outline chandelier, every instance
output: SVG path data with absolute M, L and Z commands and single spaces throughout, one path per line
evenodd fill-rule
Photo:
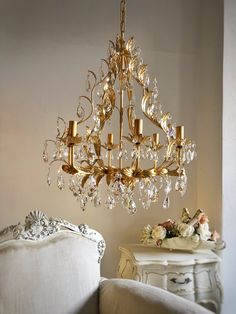
M 77 109 L 77 121 L 69 121 L 68 125 L 60 116 L 57 120 L 57 134 L 55 140 L 46 140 L 44 145 L 43 160 L 49 164 L 47 180 L 49 186 L 51 182 L 51 168 L 54 163 L 59 163 L 59 168 L 57 172 L 57 185 L 60 190 L 66 187 L 64 173 L 68 174 L 68 187 L 80 202 L 83 211 L 90 200 L 96 206 L 101 204 L 101 191 L 104 187 L 102 181 L 106 181 L 106 197 L 105 204 L 107 208 L 111 209 L 119 203 L 133 215 L 137 210 L 137 201 L 146 209 L 152 204 L 161 200 L 163 208 L 167 208 L 171 205 L 169 195 L 173 187 L 183 197 L 187 188 L 187 179 L 185 164 L 191 162 L 196 157 L 195 145 L 192 141 L 185 138 L 184 126 L 176 126 L 171 121 L 171 114 L 164 112 L 158 98 L 158 88 L 156 79 L 151 81 L 148 70 L 148 66 L 143 62 L 140 49 L 136 44 L 133 37 L 125 41 L 125 18 L 126 0 L 120 0 L 120 32 L 115 41 L 109 41 L 108 54 L 107 58 L 102 60 L 98 76 L 92 71 L 88 71 L 86 86 L 87 95 L 79 97 L 79 103 Z M 140 113 L 150 125 L 154 125 L 154 131 L 160 130 L 162 134 L 156 133 L 146 136 L 144 120 L 136 116 L 139 104 L 141 108 Z M 135 98 L 135 94 L 139 89 L 140 101 Z M 105 131 L 112 128 L 116 130 L 115 134 Z M 89 119 L 91 127 L 87 125 Z

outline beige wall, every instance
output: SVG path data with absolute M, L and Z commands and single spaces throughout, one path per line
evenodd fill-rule
M 187 137 L 195 138 L 199 148 L 199 158 L 189 170 L 189 187 L 187 195 L 182 199 L 173 192 L 170 209 L 165 210 L 159 205 L 153 206 L 148 212 L 140 208 L 136 216 L 129 216 L 122 207 L 109 211 L 103 207 L 97 208 L 88 207 L 87 212 L 81 212 L 79 205 L 68 190 L 60 192 L 54 185 L 49 188 L 46 183 L 46 168 L 42 161 L 42 149 L 44 139 L 55 136 L 57 115 L 69 119 L 74 118 L 78 96 L 84 93 L 86 73 L 88 69 L 99 69 L 99 59 L 105 56 L 108 39 L 113 39 L 118 31 L 118 0 L 81 1 L 35 0 L 0 0 L 0 103 L 1 107 L 0 126 L 0 160 L 1 166 L 0 213 L 0 228 L 19 221 L 32 209 L 44 210 L 48 215 L 63 217 L 76 224 L 84 222 L 103 233 L 107 243 L 107 249 L 102 266 L 103 276 L 114 276 L 119 258 L 118 247 L 120 243 L 137 242 L 140 230 L 146 223 L 155 223 L 168 218 L 178 218 L 182 207 L 188 207 L 193 210 L 200 206 L 209 212 L 214 227 L 219 228 L 221 215 L 219 190 L 221 182 L 220 148 L 221 142 L 221 56 L 222 38 L 219 28 L 222 10 L 220 0 L 147 0 L 128 0 L 128 35 L 135 35 L 137 43 L 142 49 L 145 62 L 150 65 L 150 73 L 159 77 L 160 97 L 178 124 L 185 124 Z M 145 125 L 147 134 L 153 130 Z M 207 142 L 213 143 L 208 148 Z

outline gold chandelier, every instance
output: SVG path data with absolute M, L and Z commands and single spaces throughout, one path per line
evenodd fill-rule
M 105 177 L 107 185 L 107 197 L 105 203 L 110 210 L 119 202 L 132 214 L 137 211 L 136 198 L 144 208 L 149 208 L 152 202 L 156 202 L 162 197 L 163 208 L 168 208 L 170 204 L 169 194 L 172 189 L 172 178 L 176 177 L 174 187 L 183 197 L 187 187 L 187 178 L 184 164 L 191 162 L 196 157 L 195 144 L 184 137 L 184 126 L 175 126 L 171 121 L 170 113 L 164 113 L 158 99 L 158 90 L 156 78 L 151 83 L 147 65 L 143 63 L 140 48 L 136 46 L 133 36 L 125 41 L 125 18 L 126 0 L 120 0 L 120 33 L 116 38 L 115 42 L 109 40 L 108 57 L 102 61 L 98 76 L 92 71 L 88 71 L 87 82 L 87 96 L 79 96 L 79 104 L 77 108 L 78 121 L 69 121 L 68 127 L 63 118 L 57 118 L 57 134 L 55 140 L 46 140 L 44 145 L 43 160 L 49 163 L 47 182 L 51 185 L 50 171 L 52 164 L 59 161 L 60 165 L 57 174 L 57 187 L 62 190 L 65 186 L 64 173 L 69 174 L 68 185 L 74 196 L 80 201 L 83 211 L 88 201 L 93 201 L 95 206 L 100 205 L 101 201 L 100 197 L 101 181 Z M 137 100 L 135 98 L 135 91 L 141 88 L 141 109 L 143 116 L 164 134 L 164 138 L 162 142 L 159 133 L 144 135 L 143 120 L 136 117 Z M 114 142 L 114 134 L 110 132 L 104 141 L 103 136 L 113 117 L 117 120 L 117 113 L 119 118 L 118 129 L 118 140 Z M 53 147 L 53 154 L 48 154 L 48 147 L 51 142 Z M 84 123 L 93 119 L 91 128 Z M 125 133 L 126 128 L 130 131 Z

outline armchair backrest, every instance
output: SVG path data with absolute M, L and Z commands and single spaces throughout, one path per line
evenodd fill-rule
M 49 219 L 41 212 L 36 211 L 30 213 L 26 218 L 24 226 L 20 224 L 6 228 L 0 232 L 0 313 L 9 314 L 50 314 L 75 314 L 79 313 L 88 314 L 98 314 L 98 289 L 100 278 L 100 263 L 105 247 L 105 243 L 101 235 L 97 232 L 89 228 L 85 225 L 75 226 L 62 219 Z

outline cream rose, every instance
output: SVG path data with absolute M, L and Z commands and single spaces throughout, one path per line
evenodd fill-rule
M 178 225 L 178 231 L 179 231 L 181 236 L 184 237 L 191 237 L 193 235 L 194 231 L 194 227 L 191 225 L 189 225 L 185 223 L 181 223 L 179 224 Z
M 200 239 L 199 235 L 197 234 L 195 234 L 191 236 L 191 238 L 194 243 L 198 243 Z
M 140 235 L 140 241 L 144 244 L 154 244 L 155 242 L 152 237 L 152 229 L 151 225 L 147 225 L 142 231 Z
M 209 226 L 207 222 L 200 224 L 197 230 L 198 235 L 199 233 L 200 238 L 202 241 L 206 241 L 210 239 L 211 237 L 211 233 L 209 229 Z
M 166 234 L 166 229 L 164 227 L 160 226 L 157 226 L 153 228 L 152 232 L 152 236 L 155 241 L 159 240 L 163 240 L 165 238 Z

